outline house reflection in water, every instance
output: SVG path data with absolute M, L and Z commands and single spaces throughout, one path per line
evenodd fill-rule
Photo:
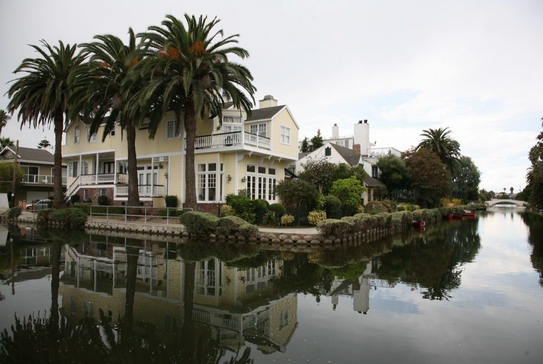
M 111 244 L 106 238 L 104 242 L 89 242 L 75 247 L 65 245 L 65 273 L 61 281 L 61 291 L 65 316 L 75 319 L 90 317 L 98 318 L 101 311 L 115 321 L 124 316 L 128 269 L 127 250 L 137 252 L 137 273 L 133 315 L 135 329 L 148 332 L 152 331 L 156 336 L 165 339 L 179 332 L 184 320 L 185 285 L 188 274 L 187 269 L 194 269 L 194 282 L 192 318 L 195 325 L 203 325 L 213 340 L 217 340 L 220 346 L 236 350 L 247 341 L 256 344 L 259 350 L 265 353 L 277 351 L 284 351 L 297 326 L 297 298 L 294 292 L 280 298 L 273 288 L 272 279 L 281 276 L 283 264 L 282 259 L 274 258 L 257 268 L 241 269 L 231 267 L 215 258 L 197 262 L 189 263 L 177 256 L 174 244 L 144 242 L 138 248 L 123 244 Z
M 348 296 L 352 297 L 353 305 L 353 310 L 366 315 L 370 307 L 370 290 L 379 288 L 392 288 L 394 285 L 391 285 L 385 280 L 378 279 L 374 272 L 379 261 L 373 260 L 368 263 L 364 272 L 356 280 L 348 279 L 340 279 L 336 277 L 333 282 L 329 294 L 334 311 L 339 303 L 339 296 Z

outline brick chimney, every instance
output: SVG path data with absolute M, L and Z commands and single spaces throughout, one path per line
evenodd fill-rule
M 354 144 L 352 149 L 359 154 L 361 154 L 360 145 L 361 144 Z

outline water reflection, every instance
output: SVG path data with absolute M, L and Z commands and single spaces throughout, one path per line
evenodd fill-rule
M 43 362 L 45 357 L 57 362 L 176 362 L 180 363 L 249 362 L 257 355 L 284 352 L 295 337 L 299 321 L 299 294 L 308 295 L 332 313 L 349 304 L 350 315 L 371 315 L 371 292 L 394 288 L 401 283 L 426 300 L 450 301 L 461 284 L 464 265 L 474 260 L 482 246 L 476 220 L 450 222 L 433 226 L 423 233 L 415 231 L 369 244 L 298 254 L 287 251 L 258 250 L 256 245 L 191 241 L 181 245 L 170 243 L 88 235 L 77 236 L 60 232 L 42 233 L 17 229 L 10 233 L 19 248 L 8 245 L 0 247 L 0 264 L 3 284 L 13 284 L 24 279 L 24 270 L 40 272 L 41 266 L 49 266 L 46 274 L 51 274 L 51 299 L 47 316 L 36 312 L 32 317 L 16 319 L 13 328 L 1 334 L 0 362 Z M 530 227 L 530 242 L 533 246 L 532 263 L 541 276 L 543 256 L 542 219 L 523 215 L 524 220 Z M 36 351 L 23 350 L 31 345 Z
M 528 241 L 531 246 L 533 250 L 530 256 L 531 261 L 534 268 L 540 275 L 539 283 L 543 288 L 543 216 L 531 213 L 524 213 L 520 215 L 529 229 Z

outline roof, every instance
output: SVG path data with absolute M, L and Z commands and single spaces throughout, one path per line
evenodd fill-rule
M 361 156 L 359 153 L 351 149 L 344 147 L 338 145 L 333 143 L 328 143 L 328 145 L 334 148 L 343 158 L 348 164 L 352 166 L 356 166 L 359 165 Z
M 54 163 L 54 158 L 53 154 L 48 151 L 44 149 L 32 148 L 22 147 L 18 147 L 18 159 L 22 161 L 30 161 L 48 163 Z M 5 160 L 10 160 L 15 159 L 15 147 L 5 147 L 0 153 L 1 158 Z
M 380 181 L 379 180 L 372 177 L 365 175 L 367 176 L 364 176 L 363 180 L 366 186 L 371 187 L 385 187 L 385 185 Z
M 270 119 L 274 116 L 285 107 L 285 105 L 281 105 L 279 106 L 269 107 L 267 108 L 255 109 L 251 111 L 251 115 L 246 119 L 246 122 L 261 120 Z

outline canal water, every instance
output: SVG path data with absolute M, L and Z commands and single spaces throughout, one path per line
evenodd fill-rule
M 0 230 L 0 330 L 0 362 L 113 363 L 306 363 L 543 363 L 543 218 L 514 209 L 501 208 L 479 213 L 477 218 L 438 223 L 424 231 L 415 231 L 369 244 L 304 252 L 264 250 L 244 243 L 223 244 L 195 241 L 180 244 L 61 232 L 41 233 L 19 227 Z

